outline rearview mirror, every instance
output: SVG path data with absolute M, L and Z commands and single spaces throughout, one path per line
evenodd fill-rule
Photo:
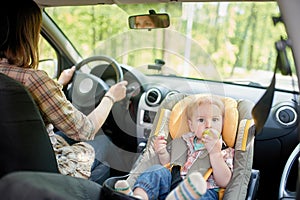
M 170 23 L 169 15 L 165 13 L 159 14 L 154 13 L 152 14 L 148 14 L 131 16 L 128 18 L 129 24 L 130 29 L 150 29 L 161 28 L 165 28 L 169 27 Z

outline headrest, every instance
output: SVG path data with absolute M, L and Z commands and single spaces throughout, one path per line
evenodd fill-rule
M 188 104 L 196 97 L 206 95 L 206 96 L 210 94 L 198 94 L 196 95 L 192 95 L 188 96 L 176 103 L 171 112 L 169 122 L 169 129 L 170 135 L 173 139 L 179 137 L 185 133 L 189 132 L 188 120 L 187 119 L 186 113 L 185 111 Z M 238 116 L 237 101 L 231 98 L 227 97 L 220 97 L 224 103 L 225 107 L 225 110 L 223 124 L 223 130 L 222 135 L 223 139 L 228 146 L 230 147 L 234 147 L 237 132 L 238 122 Z

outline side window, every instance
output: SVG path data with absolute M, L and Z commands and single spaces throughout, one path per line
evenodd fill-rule
M 56 52 L 48 42 L 48 41 L 41 36 L 40 35 L 39 52 L 39 56 L 40 62 L 39 60 L 39 65 L 38 69 L 46 71 L 50 77 L 55 78 L 57 77 L 57 61 L 58 61 Z

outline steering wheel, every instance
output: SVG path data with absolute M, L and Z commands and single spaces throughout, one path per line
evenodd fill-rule
M 69 99 L 71 100 L 73 105 L 79 110 L 85 114 L 88 114 L 98 105 L 105 94 L 109 89 L 109 85 L 102 80 L 101 77 L 91 74 L 86 73 L 79 71 L 81 67 L 91 62 L 100 61 L 104 61 L 109 64 L 107 66 L 113 67 L 116 77 L 116 81 L 119 82 L 123 80 L 123 72 L 120 66 L 117 61 L 112 58 L 102 55 L 97 56 L 93 56 L 83 60 L 79 63 L 75 64 L 76 70 L 73 77 L 71 85 L 67 91 Z
M 298 167 L 298 163 L 297 163 L 300 156 L 300 142 L 295 148 L 288 159 L 284 168 L 284 171 L 283 171 L 280 183 L 279 192 L 279 200 L 296 199 L 296 192 L 289 191 L 286 187 L 288 178 L 292 167 L 294 163 L 296 163 Z

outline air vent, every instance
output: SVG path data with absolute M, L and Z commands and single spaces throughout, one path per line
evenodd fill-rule
M 279 108 L 278 108 L 275 114 L 276 120 L 282 125 L 286 127 L 294 126 L 297 120 L 297 113 L 294 108 L 293 108 L 289 106 L 283 106 Z
M 159 105 L 160 101 L 161 101 L 162 95 L 160 91 L 161 90 L 159 90 L 156 88 L 152 88 L 148 90 L 146 94 L 146 103 L 150 106 L 155 106 Z

